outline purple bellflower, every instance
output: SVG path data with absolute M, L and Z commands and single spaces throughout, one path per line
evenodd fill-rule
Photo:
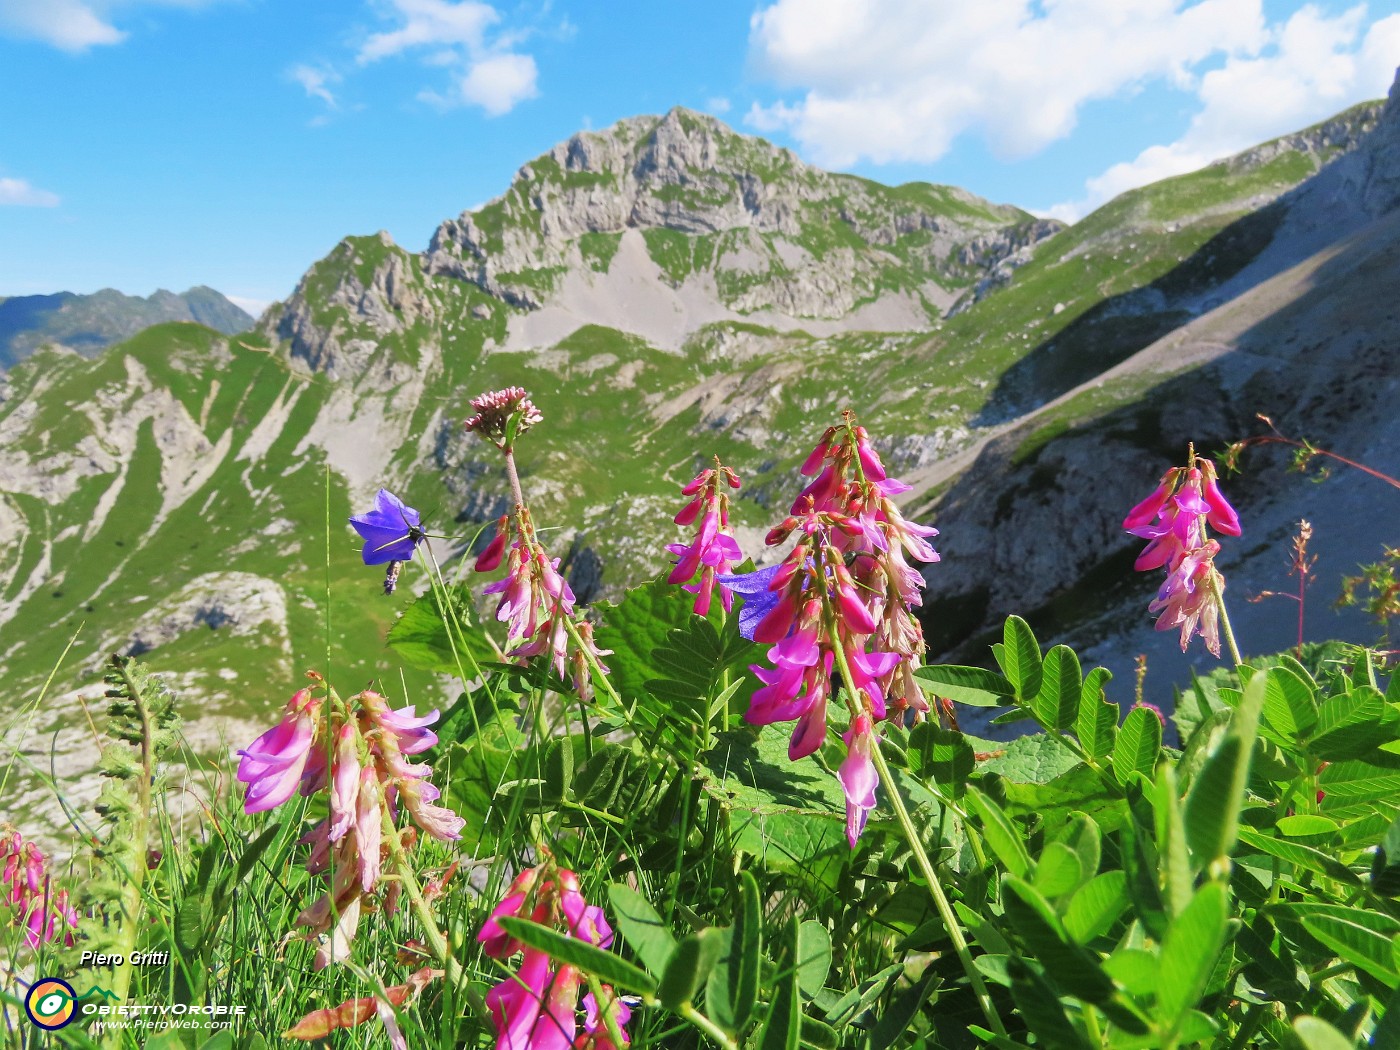
M 351 525 L 365 541 L 362 557 L 366 566 L 411 560 L 417 546 L 424 538 L 419 512 L 403 503 L 397 496 L 381 488 L 376 495 L 373 509 L 359 517 L 349 518 Z

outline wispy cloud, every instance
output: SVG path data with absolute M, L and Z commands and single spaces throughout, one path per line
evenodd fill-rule
M 39 41 L 69 52 L 80 53 L 93 47 L 120 44 L 130 34 L 114 25 L 113 14 L 119 10 L 128 11 L 142 7 L 170 7 L 193 8 L 202 7 L 219 0 L 0 0 L 0 34 Z
M 25 180 L 14 178 L 0 178 L 0 206 L 56 207 L 61 201 L 58 195 L 49 191 L 34 187 Z
M 332 70 L 298 63 L 288 71 L 288 76 L 303 87 L 308 97 L 320 99 L 332 109 L 338 108 L 337 99 L 327 85 L 341 81 L 340 75 Z
M 1185 133 L 1173 142 L 1148 147 L 1132 160 L 1119 163 L 1086 181 L 1084 197 L 1046 209 L 1051 216 L 1073 221 L 1126 190 L 1191 171 L 1256 144 L 1323 119 L 1355 103 L 1385 95 L 1400 60 L 1400 15 L 1393 15 L 1364 26 L 1365 8 L 1358 6 L 1331 17 L 1308 5 L 1297 11 L 1285 24 L 1271 28 L 1268 45 L 1256 55 L 1233 57 L 1201 77 L 1195 93 L 1200 105 Z
M 530 30 L 502 30 L 500 13 L 491 5 L 470 0 L 390 0 L 395 26 L 368 36 L 357 50 L 356 63 L 362 66 L 393 57 L 416 56 L 423 65 L 449 69 L 450 86 L 424 89 L 418 98 L 444 108 L 468 105 L 480 107 L 489 117 L 503 115 L 523 101 L 538 95 L 538 69 L 532 55 L 520 51 L 518 46 L 530 35 Z

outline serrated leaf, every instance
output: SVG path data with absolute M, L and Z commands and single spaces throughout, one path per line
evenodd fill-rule
M 1131 710 L 1119 731 L 1112 754 L 1113 771 L 1120 784 L 1126 784 L 1130 773 L 1137 772 L 1151 779 L 1160 750 L 1162 727 L 1157 715 L 1149 709 L 1142 707 Z
M 1065 645 L 1056 645 L 1044 656 L 1041 685 L 1031 702 L 1031 706 L 1041 724 L 1052 730 L 1064 731 L 1074 724 L 1078 713 L 1083 685 L 1081 668 L 1076 654 Z
M 575 966 L 622 991 L 647 996 L 653 996 L 657 989 L 657 981 L 649 974 L 613 953 L 599 948 L 583 940 L 565 935 L 551 928 L 518 917 L 503 917 L 497 921 L 506 933 L 528 947 L 539 949 L 555 960 Z
M 1006 678 L 984 668 L 954 665 L 927 665 L 916 670 L 915 675 L 930 684 L 930 690 L 940 696 L 971 706 L 992 707 L 1003 706 L 1011 703 L 1015 695 L 1015 688 Z
M 657 912 L 641 894 L 626 885 L 615 883 L 609 886 L 608 895 L 619 931 L 639 961 L 653 974 L 663 974 L 676 948 L 676 941 L 670 930 Z
M 1003 648 L 998 660 L 1003 672 L 1016 689 L 1016 696 L 1023 702 L 1027 702 L 1039 692 L 1041 684 L 1042 660 L 1039 646 L 1028 623 L 1020 617 L 1014 615 L 1007 618 L 1004 627 Z

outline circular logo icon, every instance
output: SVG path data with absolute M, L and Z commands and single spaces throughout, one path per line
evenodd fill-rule
M 65 1026 L 74 1019 L 76 995 L 72 986 L 63 980 L 55 978 L 41 978 L 31 986 L 25 1000 L 25 1009 L 30 1020 L 37 1026 L 46 1030 L 55 1030 Z

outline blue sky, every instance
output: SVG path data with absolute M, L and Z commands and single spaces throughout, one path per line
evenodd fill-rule
M 491 4 L 469 0 L 0 0 L 0 296 L 113 286 L 134 295 L 209 283 L 253 308 L 289 294 L 300 274 L 345 235 L 386 229 L 407 249 L 423 249 L 438 222 L 502 193 L 516 168 L 574 132 L 679 104 L 714 113 L 739 129 L 782 142 L 813 163 L 889 182 L 923 180 L 960 185 L 984 196 L 1071 220 L 1133 185 L 1184 171 L 1386 92 L 1400 63 L 1400 0 L 1362 4 L 1265 0 L 717 0 L 688 4 L 633 0 L 544 0 Z

